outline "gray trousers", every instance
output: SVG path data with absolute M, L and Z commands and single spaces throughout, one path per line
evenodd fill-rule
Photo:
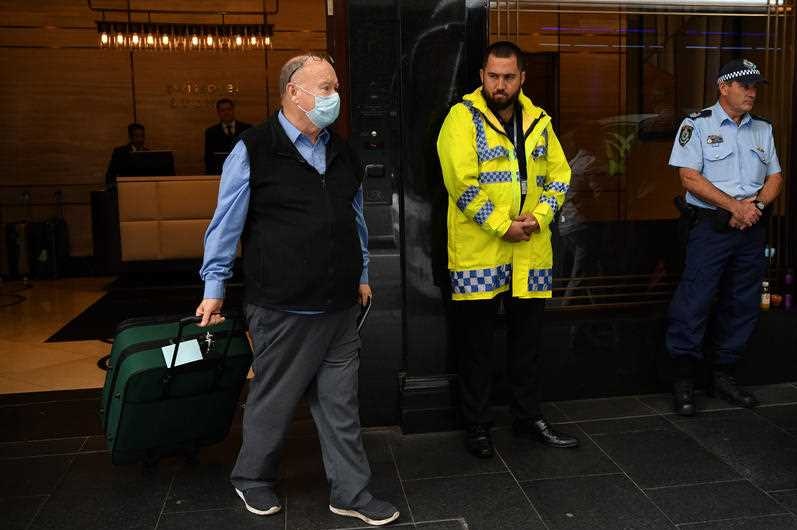
M 298 315 L 247 304 L 245 311 L 254 349 L 253 369 L 255 378 L 251 381 L 243 421 L 242 444 L 231 478 L 232 485 L 241 490 L 263 486 L 273 487 L 277 480 L 281 449 L 299 401 L 306 394 L 319 435 L 324 465 L 330 488 L 330 504 L 340 508 L 362 507 L 373 499 L 367 489 L 370 478 L 370 468 L 362 443 L 358 399 L 358 375 L 360 340 L 355 326 L 359 309 L 356 305 L 347 310 L 317 315 Z

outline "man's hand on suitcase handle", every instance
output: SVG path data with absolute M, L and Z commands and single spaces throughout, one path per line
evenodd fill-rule
M 220 313 L 224 299 L 203 299 L 197 308 L 195 314 L 198 317 L 202 317 L 202 321 L 197 325 L 200 327 L 204 327 L 210 325 L 215 325 L 224 321 L 224 317 L 220 315 Z
M 369 284 L 360 284 L 358 288 L 358 301 L 361 306 L 365 306 L 372 297 L 373 296 L 372 291 Z

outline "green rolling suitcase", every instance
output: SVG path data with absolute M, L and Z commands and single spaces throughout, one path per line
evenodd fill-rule
M 228 434 L 252 360 L 252 350 L 240 318 L 228 318 L 219 325 L 203 328 L 198 327 L 199 317 L 153 317 L 126 320 L 117 328 L 104 387 L 100 412 L 107 442 L 115 465 L 142 461 L 150 465 L 162 456 L 183 451 L 194 454 L 200 447 L 220 442 Z

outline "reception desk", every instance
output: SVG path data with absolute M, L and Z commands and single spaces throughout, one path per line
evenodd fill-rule
M 220 176 L 163 176 L 159 177 L 119 177 L 117 181 L 121 258 L 125 262 L 201 258 L 203 253 L 203 236 L 215 209 Z

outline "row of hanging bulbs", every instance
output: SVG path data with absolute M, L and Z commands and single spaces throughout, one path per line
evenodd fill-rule
M 131 23 L 97 21 L 98 43 L 100 48 L 118 49 L 180 50 L 184 51 L 201 50 L 234 50 L 263 49 L 271 46 L 272 26 L 268 24 L 258 24 L 236 25 L 222 24 L 218 25 Z

